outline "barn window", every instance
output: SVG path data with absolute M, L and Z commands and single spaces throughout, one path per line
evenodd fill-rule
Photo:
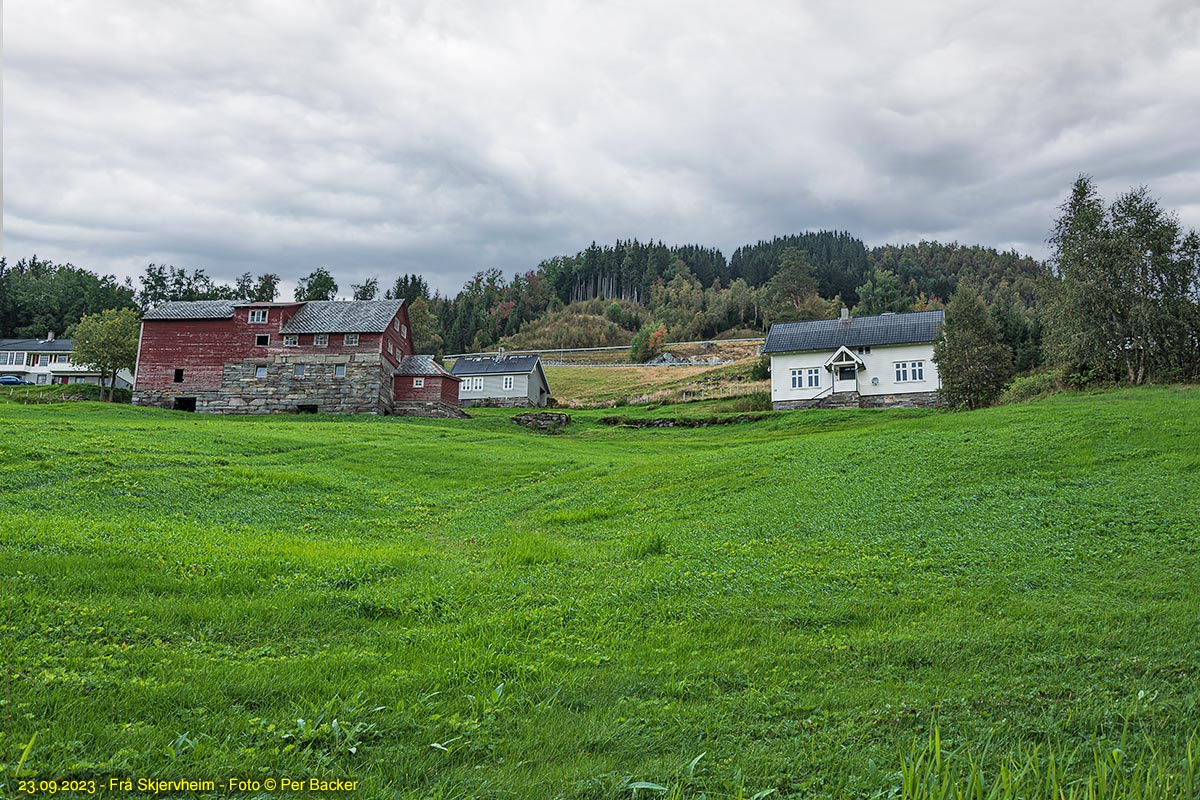
M 322 347 L 326 347 L 328 344 L 328 334 L 315 334 L 313 342 L 314 346 Z
M 293 375 L 296 377 L 304 377 L 306 364 L 295 364 L 293 368 Z
M 182 383 L 184 380 L 184 371 L 181 367 L 174 370 L 173 381 L 175 383 Z
M 513 376 L 505 376 L 503 380 L 503 388 L 505 391 L 509 391 L 513 389 L 514 385 L 514 380 Z
M 344 341 L 345 346 L 357 346 L 359 343 L 359 334 L 345 334 Z
M 267 334 L 257 334 L 255 338 L 256 342 L 256 346 L 269 346 L 270 336 Z
M 401 336 L 407 338 L 408 333 L 406 325 L 402 325 L 400 327 Z
M 394 319 L 393 322 L 393 329 L 397 331 L 401 330 L 400 329 L 400 324 L 398 319 Z
M 259 324 L 267 322 L 268 311 L 265 309 L 250 309 L 248 316 L 248 322 L 251 324 Z
M 413 380 L 413 388 L 424 388 L 425 382 L 423 377 L 415 377 Z
M 257 366 L 255 373 L 256 378 L 263 378 L 267 377 L 267 371 L 268 371 L 266 366 Z
M 389 339 L 387 342 L 387 351 L 389 355 L 394 355 L 394 347 L 392 341 Z
M 298 335 L 294 334 L 284 335 L 284 341 L 283 343 L 285 347 L 290 346 L 298 346 Z
M 334 366 L 334 377 L 344 377 L 346 372 L 346 368 L 345 364 L 338 364 Z

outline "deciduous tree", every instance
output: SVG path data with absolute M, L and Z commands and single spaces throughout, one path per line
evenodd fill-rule
M 934 356 L 942 384 L 941 393 L 944 403 L 951 407 L 981 408 L 993 404 L 1013 375 L 1012 350 L 1002 342 L 1001 335 L 982 296 L 972 284 L 962 283 L 945 309 L 945 320 L 934 346 Z
M 105 310 L 99 313 L 84 316 L 71 332 L 73 362 L 100 372 L 103 398 L 103 386 L 106 382 L 109 388 L 108 399 L 112 401 L 116 372 L 122 369 L 133 370 L 136 366 L 140 322 L 138 314 L 131 308 Z

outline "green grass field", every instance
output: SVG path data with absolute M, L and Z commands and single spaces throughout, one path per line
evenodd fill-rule
M 316 417 L 223 418 L 90 403 L 0 406 L 0 580 L 6 673 L 0 728 L 0 797 L 18 797 L 16 779 L 150 777 L 221 780 L 338 777 L 360 781 L 355 797 L 648 798 L 665 786 L 673 796 L 913 797 L 912 770 L 995 786 L 1004 764 L 1054 762 L 1067 782 L 1094 779 L 1100 763 L 1155 765 L 1157 786 L 1183 780 L 1200 715 L 1200 389 L 1164 388 L 1057 396 L 1041 402 L 965 414 L 912 411 L 809 411 L 766 415 L 757 422 L 701 429 L 624 429 L 597 424 L 602 412 L 578 412 L 565 433 L 546 437 L 511 424 L 508 411 L 478 410 L 470 421 Z M 935 727 L 950 766 L 930 767 L 917 756 Z M 1047 784 L 1022 796 L 1060 796 Z

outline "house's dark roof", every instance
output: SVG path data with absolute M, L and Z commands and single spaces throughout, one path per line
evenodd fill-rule
M 244 301 L 222 300 L 213 300 L 209 301 L 174 301 L 165 303 L 147 311 L 142 317 L 146 320 L 225 319 L 232 318 L 235 306 L 240 305 Z
M 403 299 L 370 301 L 309 301 L 279 329 L 281 333 L 305 334 L 310 333 L 381 333 L 386 330 L 403 303 Z
M 536 355 L 510 355 L 506 356 L 483 356 L 460 358 L 456 360 L 450 372 L 455 376 L 470 375 L 501 374 L 527 374 L 532 372 L 537 368 L 540 356 Z
M 932 311 L 851 318 L 847 320 L 835 319 L 775 324 L 770 329 L 763 349 L 763 353 L 772 353 L 823 350 L 835 350 L 841 346 L 852 348 L 926 342 L 933 342 L 944 319 L 944 311 Z
M 436 376 L 447 377 L 460 380 L 447 371 L 435 361 L 433 355 L 413 355 L 404 357 L 399 363 L 396 373 L 400 375 L 413 376 Z
M 37 339 L 23 339 L 7 338 L 0 340 L 0 351 L 50 352 L 69 352 L 73 350 L 72 340 L 58 339 L 51 340 Z

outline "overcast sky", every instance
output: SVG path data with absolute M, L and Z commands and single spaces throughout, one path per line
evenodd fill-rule
M 1200 227 L 1200 2 L 1177 2 L 698 2 L 373 2 L 282 0 L 5 0 L 4 5 L 4 252 L 11 261 L 32 254 L 122 276 L 139 274 L 150 261 L 203 269 L 216 278 L 275 271 L 291 282 L 320 265 L 331 269 L 346 295 L 352 282 L 418 271 L 445 294 L 478 269 L 525 271 L 545 258 L 625 237 L 717 246 L 728 256 L 741 244 L 805 230 L 844 229 L 872 244 L 933 238 L 1045 255 L 1048 230 L 1076 175 L 1091 173 L 1107 198 L 1142 183 L 1189 227 Z

